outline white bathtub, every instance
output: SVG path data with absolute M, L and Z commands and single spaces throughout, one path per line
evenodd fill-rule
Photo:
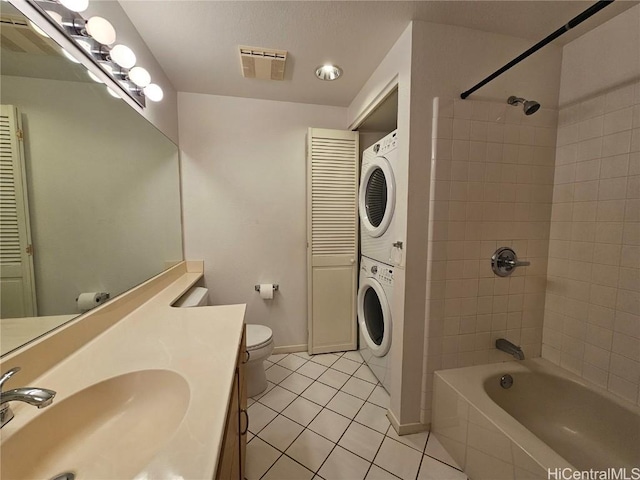
M 435 372 L 432 425 L 432 431 L 472 480 L 483 480 L 548 478 L 548 469 L 557 473 L 562 469 L 581 470 L 604 470 L 608 468 L 625 468 L 630 477 L 640 465 L 640 409 L 542 359 L 484 365 Z M 507 390 L 500 386 L 500 378 L 507 373 L 513 377 L 513 386 Z

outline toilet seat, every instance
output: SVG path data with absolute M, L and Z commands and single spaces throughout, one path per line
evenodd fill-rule
M 246 329 L 246 347 L 248 351 L 258 350 L 272 342 L 273 337 L 272 330 L 268 327 L 262 325 L 252 324 L 247 324 Z

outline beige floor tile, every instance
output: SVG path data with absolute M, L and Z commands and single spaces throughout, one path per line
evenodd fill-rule
M 296 355 L 288 355 L 276 364 L 294 371 L 296 370 L 308 361 Z
M 374 464 L 371 467 L 367 475 L 366 480 L 398 480 L 398 477 L 382 469 Z
M 355 421 L 374 429 L 381 433 L 385 434 L 390 426 L 389 421 L 386 416 L 386 410 L 370 403 L 366 402 L 355 417 Z
M 257 402 L 248 408 L 249 424 L 249 431 L 255 434 L 261 430 L 277 416 L 278 413 L 260 403 Z
M 435 434 L 431 433 L 429 437 L 425 451 L 425 455 L 426 454 L 432 457 L 456 468 L 461 470 L 460 466 L 446 450 L 437 438 Z
M 374 460 L 375 464 L 405 480 L 415 480 L 423 455 L 414 449 L 395 441 L 387 436 L 384 440 L 380 449 Z
M 279 385 L 284 388 L 297 394 L 300 394 L 314 382 L 314 380 L 294 372 L 289 376 L 282 381 Z
M 375 385 L 360 379 L 352 377 L 345 383 L 345 385 L 340 389 L 345 392 L 366 400 L 375 388 Z
M 390 396 L 382 386 L 377 385 L 367 400 L 368 401 L 377 405 L 384 408 L 389 408 L 390 402 Z
M 286 451 L 286 454 L 293 458 L 314 472 L 318 470 L 334 446 L 334 443 L 309 430 L 305 430 L 293 443 Z
M 289 391 L 279 386 L 276 386 L 269 392 L 261 398 L 260 398 L 259 402 L 278 412 L 280 412 L 286 408 L 297 396 L 296 394 Z
M 308 428 L 317 433 L 334 442 L 337 442 L 348 426 L 350 422 L 350 420 L 338 414 L 324 408 L 313 421 L 309 424 Z
M 350 377 L 346 374 L 333 369 L 329 367 L 319 378 L 318 376 L 318 381 L 331 386 L 335 388 L 339 389 L 348 381 Z
M 280 452 L 257 437 L 247 444 L 246 456 L 247 454 L 245 475 L 248 480 L 259 480 L 264 474 L 276 461 L 281 454 Z
M 352 422 L 347 429 L 338 443 L 342 447 L 362 457 L 371 462 L 374 458 L 384 438 L 382 434 L 355 422 Z
M 293 421 L 281 415 L 280 415 L 265 427 L 258 435 L 261 439 L 283 452 L 287 449 L 302 431 L 305 428 Z
M 318 382 L 315 382 L 305 390 L 301 395 L 301 396 L 318 404 L 324 406 L 329 402 L 338 391 L 336 389 Z
M 331 410 L 347 417 L 353 419 L 364 403 L 364 400 L 340 391 L 339 391 L 326 406 Z
M 423 458 L 417 480 L 467 480 L 466 474 L 425 455 Z
M 282 414 L 302 425 L 307 426 L 322 409 L 320 406 L 302 397 L 297 397 L 286 409 L 282 410 Z
M 340 357 L 337 355 L 329 353 L 330 354 L 322 354 L 314 355 L 311 359 L 313 362 L 329 367 L 333 365 Z
M 391 438 L 412 448 L 413 448 L 421 453 L 424 453 L 424 449 L 429 435 L 429 431 L 418 432 L 418 433 L 400 436 L 397 434 L 394 428 L 389 428 L 386 435 Z
M 314 473 L 285 455 L 283 455 L 278 460 L 270 469 L 262 479 L 263 480 L 309 480 L 313 477 Z
M 268 368 L 265 372 L 268 381 L 273 383 L 277 385 L 278 384 L 292 373 L 292 371 L 286 368 L 282 367 L 277 364 L 275 364 Z
M 332 367 L 334 369 L 350 375 L 354 374 L 360 366 L 360 364 L 346 358 L 342 357 L 333 364 Z
M 323 374 L 328 368 L 324 366 L 313 362 L 308 362 L 297 370 L 297 373 L 304 375 L 315 380 Z
M 343 354 L 342 358 L 345 358 L 362 364 L 363 363 L 363 359 L 361 355 L 358 351 L 348 351 Z
M 366 364 L 362 364 L 358 369 L 353 375 L 355 377 L 366 381 L 370 383 L 377 384 L 378 380 L 371 370 Z
M 363 480 L 367 473 L 370 463 L 350 452 L 338 446 L 332 452 L 317 473 L 326 480 Z

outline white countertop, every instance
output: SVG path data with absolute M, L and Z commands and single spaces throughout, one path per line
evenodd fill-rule
M 161 479 L 210 479 L 214 477 L 225 426 L 226 410 L 232 389 L 237 355 L 242 336 L 245 305 L 238 305 L 184 308 L 174 308 L 170 306 L 185 291 L 202 277 L 202 273 L 186 273 L 111 327 L 42 375 L 29 385 L 56 390 L 54 405 L 77 392 L 103 380 L 131 372 L 152 369 L 165 369 L 178 373 L 188 382 L 190 393 L 189 403 L 185 415 L 174 434 L 136 478 Z M 39 410 L 27 405 L 13 402 L 15 418 L 1 430 L 3 443 L 30 420 L 47 409 Z M 113 461 L 127 461 L 121 458 Z

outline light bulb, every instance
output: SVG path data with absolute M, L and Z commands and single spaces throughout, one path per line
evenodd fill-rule
M 66 58 L 74 63 L 79 63 L 81 62 L 64 49 L 61 49 L 61 50 L 63 54 Z
M 113 61 L 121 67 L 126 68 L 131 68 L 135 65 L 136 61 L 136 57 L 133 51 L 129 47 L 119 44 L 114 46 L 111 50 L 109 55 Z
M 63 26 L 63 21 L 62 16 L 58 13 L 53 11 L 47 10 L 46 12 L 58 25 Z
M 87 69 L 87 73 L 90 78 L 94 81 L 98 83 L 104 83 L 98 76 L 91 71 Z
M 121 98 L 120 95 L 109 87 L 108 86 L 106 87 L 108 94 L 115 98 Z
M 128 74 L 129 79 L 136 85 L 140 87 L 145 87 L 149 85 L 151 81 L 151 77 L 147 70 L 141 67 L 136 66 L 129 71 Z
M 161 88 L 156 84 L 148 84 L 143 90 L 145 96 L 150 100 L 156 102 L 160 102 L 163 98 L 163 92 Z
M 94 16 L 87 21 L 86 26 L 87 33 L 92 36 L 95 40 L 104 45 L 110 45 L 116 41 L 116 32 L 112 24 L 102 17 Z
M 330 81 L 335 80 L 342 75 L 342 70 L 340 67 L 328 64 L 317 67 L 315 73 L 319 79 L 324 80 Z
M 49 38 L 49 35 L 45 32 L 38 26 L 30 20 L 29 19 L 29 24 L 34 31 L 40 35 L 44 37 Z
M 68 9 L 75 12 L 81 12 L 87 9 L 89 2 L 88 0 L 58 0 L 62 5 Z

